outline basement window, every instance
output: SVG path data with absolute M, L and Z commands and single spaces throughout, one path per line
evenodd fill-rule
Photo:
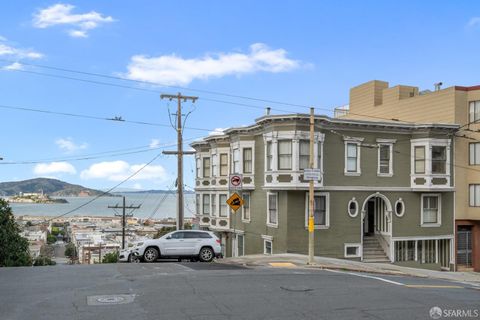
M 270 240 L 264 240 L 264 254 L 269 255 L 273 254 L 272 253 L 272 241 Z
M 345 258 L 349 258 L 360 257 L 360 244 L 353 244 L 345 243 L 344 248 L 344 256 Z

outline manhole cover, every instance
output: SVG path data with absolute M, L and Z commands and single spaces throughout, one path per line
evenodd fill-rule
M 135 295 L 119 294 L 117 295 L 106 295 L 88 296 L 87 299 L 87 305 L 108 305 L 125 304 L 133 302 L 135 298 Z

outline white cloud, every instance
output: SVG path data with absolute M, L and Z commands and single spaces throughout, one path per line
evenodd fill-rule
M 15 62 L 11 64 L 4 67 L 2 68 L 5 70 L 23 70 L 24 68 L 24 67 L 21 63 Z
M 59 148 L 63 151 L 67 153 L 72 153 L 79 150 L 85 149 L 89 146 L 88 145 L 87 143 L 76 144 L 73 140 L 73 139 L 69 137 L 64 139 L 64 138 L 57 139 L 55 142 Z
M 88 36 L 86 32 L 87 31 L 77 30 L 72 30 L 68 31 L 68 33 L 71 37 L 78 38 L 87 38 Z
M 126 179 L 134 173 L 141 169 L 145 164 L 137 164 L 131 165 L 125 161 L 117 160 L 119 161 L 102 162 L 91 165 L 88 169 L 81 171 L 80 177 L 85 180 L 96 179 L 106 179 L 112 181 L 122 181 Z M 165 181 L 168 177 L 166 170 L 160 165 L 149 165 L 139 172 L 138 174 L 131 178 L 132 181 L 145 180 Z
M 150 148 L 158 148 L 160 145 L 160 140 L 158 139 L 151 139 L 151 141 L 149 145 Z
M 219 135 L 223 135 L 225 130 L 229 128 L 215 128 L 215 129 L 207 134 L 210 136 Z
M 471 18 L 467 25 L 467 26 L 471 28 L 480 27 L 480 17 L 474 17 L 472 18 Z
M 77 173 L 75 167 L 71 164 L 67 162 L 52 162 L 50 163 L 43 163 L 37 164 L 34 168 L 34 173 L 37 175 L 46 175 L 58 173 L 64 173 L 73 174 Z
M 100 24 L 113 22 L 115 20 L 110 16 L 105 16 L 95 11 L 81 14 L 73 14 L 72 12 L 75 7 L 75 5 L 58 3 L 44 9 L 39 10 L 34 14 L 33 21 L 33 26 L 37 28 L 46 28 L 58 25 L 67 25 L 74 28 L 68 30 L 68 34 L 72 37 L 79 37 L 84 38 L 88 37 L 88 31 L 97 28 Z
M 127 68 L 128 72 L 124 76 L 130 79 L 146 81 L 169 85 L 187 85 L 195 79 L 199 79 L 206 80 L 210 78 L 217 78 L 229 75 L 239 75 L 260 72 L 269 72 L 273 73 L 286 72 L 298 68 L 301 64 L 298 60 L 294 60 L 287 58 L 287 51 L 283 49 L 270 49 L 266 44 L 260 43 L 251 44 L 249 53 L 239 53 L 235 52 L 227 53 L 220 53 L 213 55 L 207 55 L 199 58 L 185 59 L 174 54 L 155 57 L 151 57 L 144 55 L 137 55 L 133 56 Z
M 132 189 L 141 190 L 143 189 L 141 184 L 139 183 L 135 183 L 132 187 L 134 188 Z
M 17 59 L 39 59 L 43 57 L 43 54 L 42 54 L 31 49 L 25 49 L 16 47 L 13 45 L 8 43 L 7 39 L 4 37 L 0 37 L 0 57 L 3 56 L 10 58 Z

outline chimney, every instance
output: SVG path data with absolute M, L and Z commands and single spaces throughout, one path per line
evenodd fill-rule
M 265 111 L 265 115 L 268 116 L 270 115 L 271 108 L 270 107 L 266 107 Z

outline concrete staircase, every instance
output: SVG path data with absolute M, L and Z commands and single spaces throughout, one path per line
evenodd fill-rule
M 378 240 L 375 236 L 364 236 L 363 241 L 363 262 L 390 263 L 389 259 L 385 253 Z

